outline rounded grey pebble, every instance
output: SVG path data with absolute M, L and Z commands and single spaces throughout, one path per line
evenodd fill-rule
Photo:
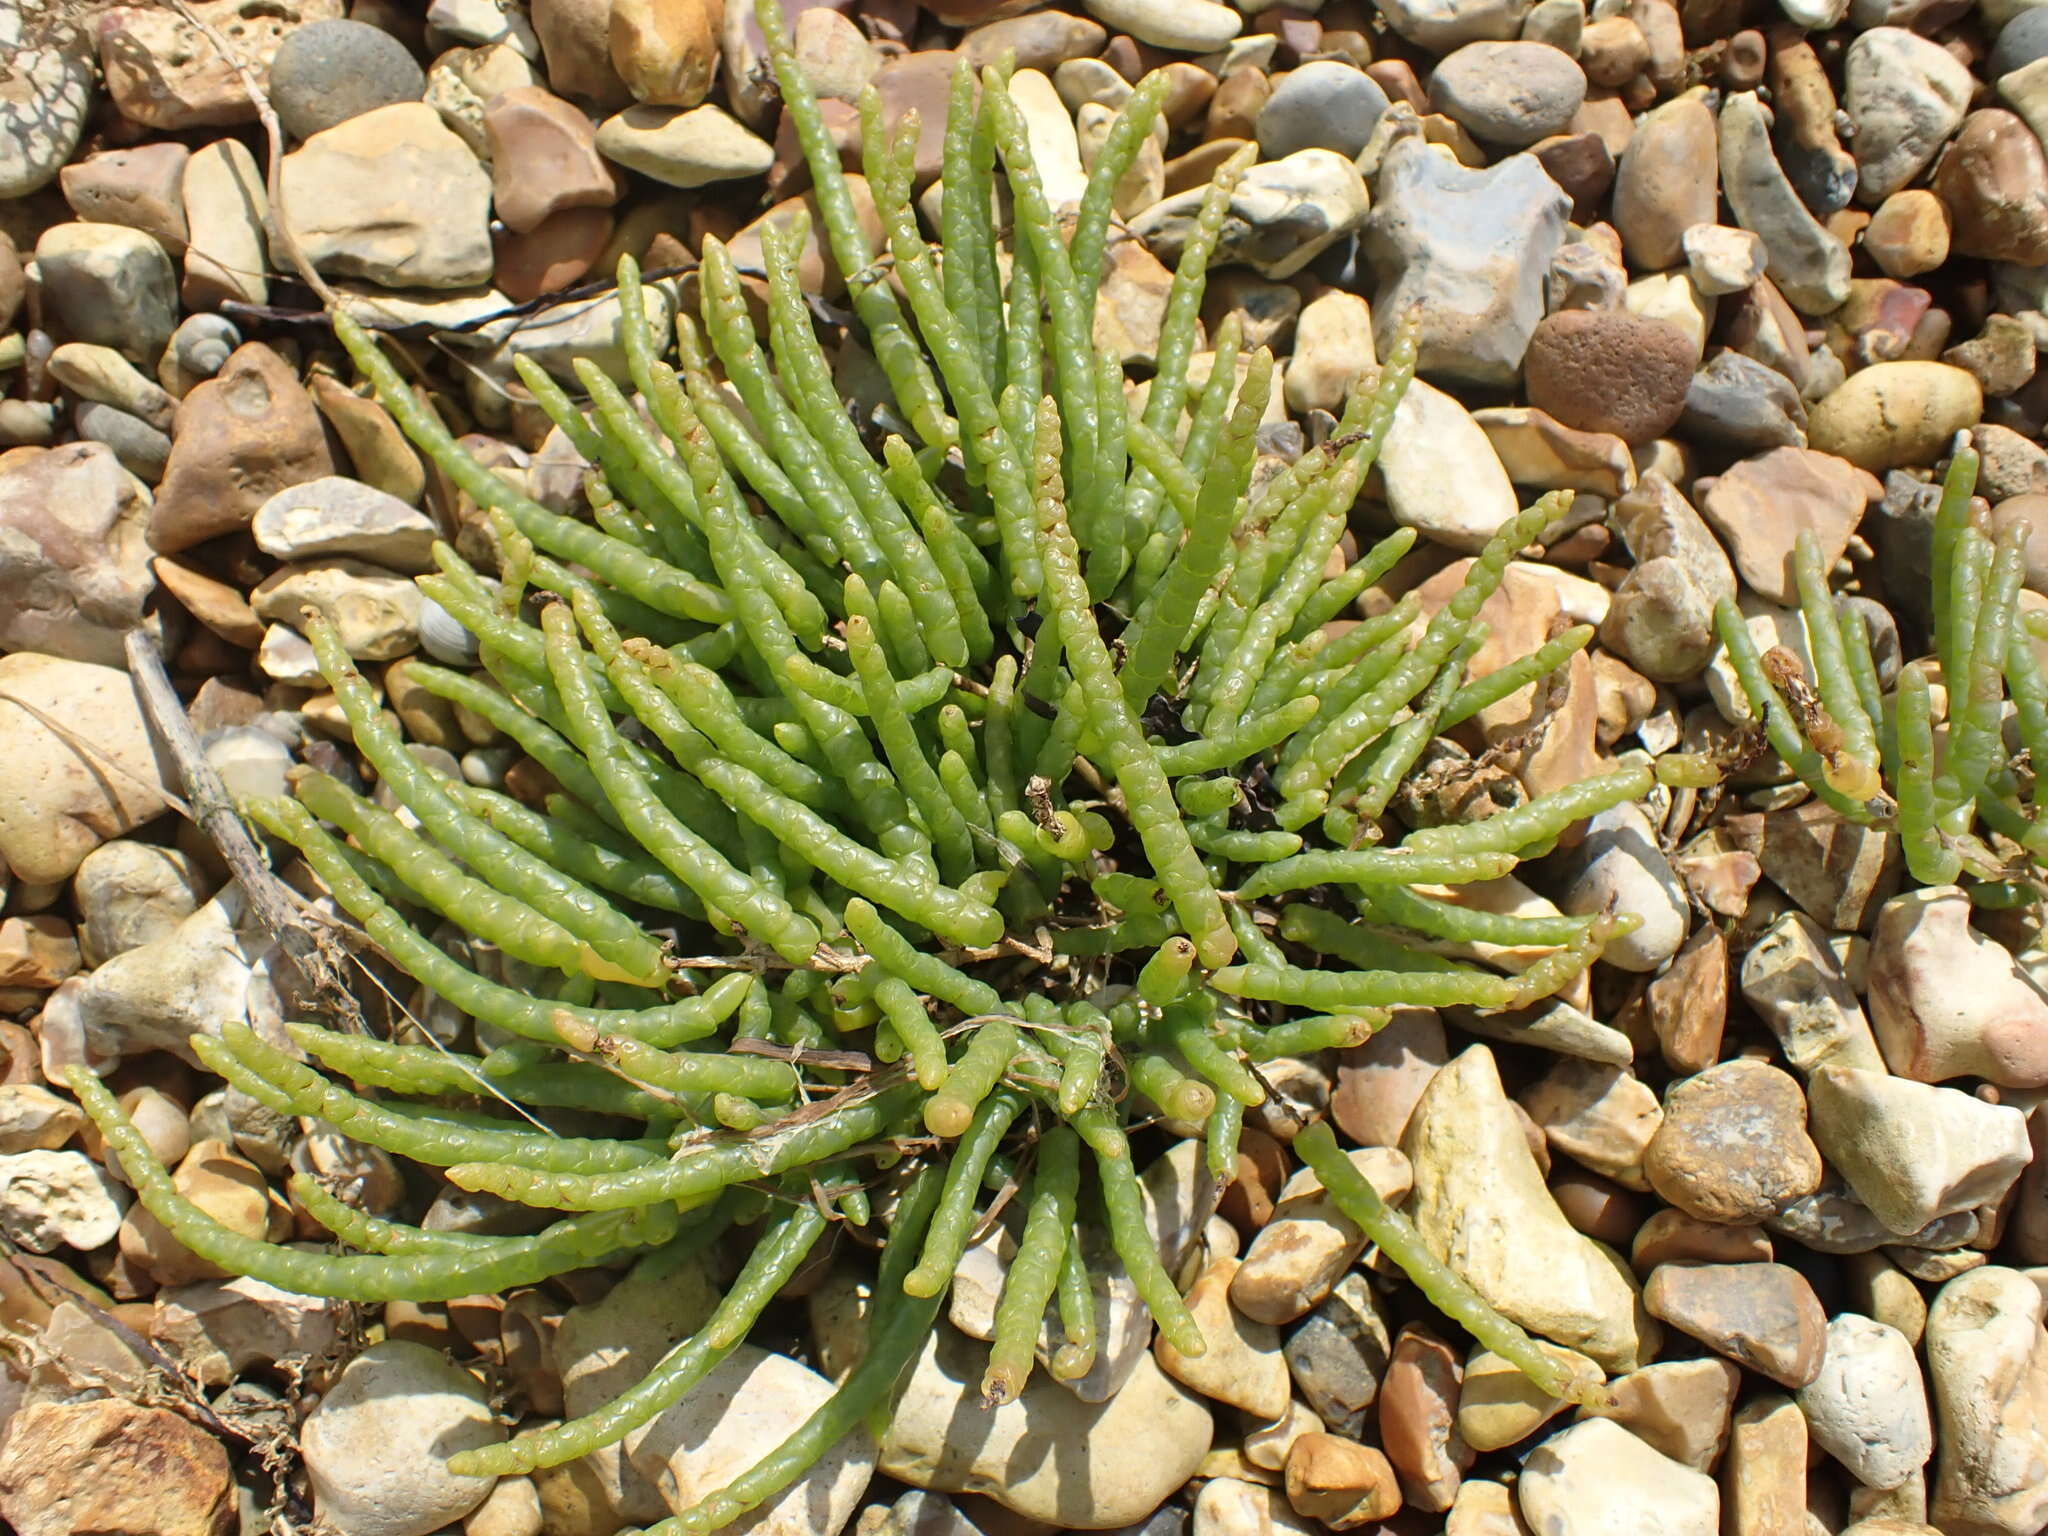
M 290 31 L 277 49 L 269 80 L 270 95 L 282 124 L 292 138 L 300 140 L 378 107 L 422 99 L 425 87 L 425 72 L 403 44 L 389 33 L 369 24 L 344 19 L 309 22 Z
M 1542 42 L 1472 42 L 1445 57 L 1437 66 L 1429 85 L 1430 104 L 1483 141 L 1511 147 L 1523 147 L 1565 130 L 1586 97 L 1586 74 L 1571 56 Z
M 1365 146 L 1390 101 L 1377 82 L 1350 63 L 1318 59 L 1287 73 L 1259 112 L 1255 128 L 1263 159 L 1278 160 L 1304 149 L 1323 148 L 1354 159 Z
M 74 424 L 81 438 L 102 443 L 109 447 L 123 467 L 139 479 L 153 486 L 161 481 L 172 446 L 170 436 L 141 419 L 117 408 L 100 402 L 80 402 L 74 413 Z
M 211 378 L 243 340 L 239 331 L 232 322 L 216 314 L 201 313 L 192 315 L 182 321 L 172 335 L 169 345 L 172 357 L 184 371 L 200 378 Z
M 1988 59 L 1984 74 L 1986 79 L 1995 81 L 2005 74 L 2048 56 L 2048 8 L 2037 7 L 2018 13 L 1999 33 Z

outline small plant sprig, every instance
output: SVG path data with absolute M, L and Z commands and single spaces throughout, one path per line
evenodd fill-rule
M 1793 559 L 1813 678 L 1781 647 L 1760 655 L 1737 608 L 1724 600 L 1716 624 L 1734 671 L 1772 749 L 1818 798 L 1852 822 L 1897 827 L 1909 873 L 1923 884 L 1952 884 L 1965 870 L 1985 880 L 2002 881 L 2007 869 L 1977 829 L 2008 839 L 2035 861 L 2048 860 L 2048 825 L 2040 818 L 2047 792 L 2038 767 L 2048 760 L 2048 692 L 2017 600 L 2025 574 L 2024 530 L 2014 528 L 1994 542 L 1971 518 L 1979 455 L 1964 443 L 1953 452 L 1932 527 L 1932 667 L 1921 661 L 1902 667 L 1891 695 L 1882 694 L 1867 629 L 1854 607 L 1834 600 L 1813 535 L 1801 533 Z M 1946 695 L 1947 741 L 1937 754 L 1931 674 L 1938 674 Z M 2010 699 L 2027 770 L 2007 752 L 2003 715 Z
M 1406 530 L 1325 574 L 1414 364 L 1413 328 L 1351 399 L 1331 439 L 1253 487 L 1274 362 L 1222 324 L 1206 382 L 1189 382 L 1206 273 L 1245 154 L 1208 191 L 1175 275 L 1147 405 L 1133 414 L 1119 361 L 1090 339 L 1113 193 L 1161 109 L 1164 76 L 1139 83 L 1099 154 L 1070 235 L 1045 200 L 1004 69 L 955 73 L 944 153 L 943 271 L 911 205 L 917 126 L 863 100 L 867 183 L 887 241 L 887 272 L 864 236 L 835 149 L 772 4 L 759 17 L 815 186 L 824 237 L 907 430 L 872 443 L 844 407 L 795 271 L 803 224 L 764 229 L 766 346 L 731 250 L 705 242 L 699 319 L 662 332 L 630 260 L 618 272 L 624 350 L 635 398 L 587 360 L 575 367 L 589 410 L 524 361 L 526 386 L 589 463 L 590 523 L 547 510 L 468 456 L 345 315 L 335 331 L 405 431 L 491 519 L 501 554 L 497 585 L 444 545 L 422 587 L 478 638 L 485 677 L 416 664 L 419 685 L 502 729 L 557 786 L 539 808 L 424 768 L 328 626 L 306 629 L 360 753 L 409 822 L 316 772 L 246 812 L 305 863 L 392 962 L 473 1020 L 475 1052 L 291 1025 L 306 1062 L 238 1027 L 194 1042 L 205 1063 L 255 1099 L 561 1218 L 532 1238 L 455 1236 L 365 1215 L 302 1179 L 297 1197 L 353 1254 L 315 1254 L 234 1235 L 181 1197 L 102 1085 L 81 1071 L 71 1081 L 153 1213 L 201 1257 L 289 1289 L 368 1300 L 453 1298 L 645 1253 L 742 1247 L 740 1273 L 708 1321 L 622 1397 L 589 1415 L 451 1458 L 463 1474 L 528 1472 L 610 1444 L 680 1400 L 730 1353 L 834 1224 L 886 1225 L 865 1357 L 816 1416 L 727 1489 L 654 1528 L 665 1536 L 716 1529 L 776 1495 L 891 1394 L 928 1335 L 964 1250 L 1009 1202 L 1020 1236 L 996 1308 L 985 1401 L 1014 1399 L 1036 1363 L 1069 1381 L 1091 1369 L 1101 1336 L 1088 1266 L 1106 1240 L 1166 1339 L 1187 1356 L 1205 1344 L 1151 1231 L 1130 1137 L 1152 1123 L 1203 1136 L 1208 1173 L 1230 1178 L 1243 1116 L 1267 1097 L 1259 1063 L 1360 1042 L 1400 1004 L 1517 1008 L 1569 984 L 1629 917 L 1502 917 L 1414 889 L 1500 878 L 1584 817 L 1644 793 L 1652 773 L 1635 762 L 1471 823 L 1399 831 L 1387 807 L 1435 735 L 1567 661 L 1585 629 L 1477 681 L 1466 670 L 1506 563 L 1561 511 L 1554 497 L 1507 521 L 1426 624 L 1413 597 L 1341 632 L 1330 625 L 1411 546 Z M 1326 1134 L 1303 1151 L 1431 1297 L 1562 1396 L 1588 1391 L 1358 1196 Z M 1442 957 L 1416 939 L 1545 950 L 1519 975 Z M 441 922 L 498 951 L 514 976 L 491 975 L 422 931 Z M 1002 282 L 991 208 L 1000 165 L 1019 232 Z M 559 1136 L 547 1122 L 560 1109 L 608 1116 L 615 1136 Z

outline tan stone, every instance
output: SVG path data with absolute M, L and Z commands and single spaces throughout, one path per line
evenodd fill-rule
M 235 1492 L 227 1452 L 219 1441 L 184 1417 L 165 1408 L 143 1407 L 112 1396 L 77 1402 L 35 1402 L 13 1419 L 0 1459 L 0 1514 L 20 1536 L 77 1536 L 88 1531 L 110 1536 L 222 1536 L 235 1526 Z

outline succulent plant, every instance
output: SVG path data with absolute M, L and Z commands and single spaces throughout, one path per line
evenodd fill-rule
M 1771 749 L 1818 798 L 1851 822 L 1897 827 L 1909 873 L 1924 884 L 1950 884 L 1966 871 L 1979 881 L 2001 884 L 2014 866 L 1985 833 L 2014 845 L 2028 863 L 2048 860 L 2048 825 L 2039 818 L 2048 789 L 2039 769 L 2048 759 L 2048 686 L 2029 640 L 2035 633 L 2018 604 L 2025 571 L 2024 530 L 2015 527 L 1995 542 L 1971 518 L 1979 455 L 1965 443 L 1953 452 L 1934 519 L 1931 556 L 1932 656 L 1901 668 L 1892 694 L 1884 695 L 1864 620 L 1853 606 L 1835 601 L 1814 536 L 1801 533 L 1793 557 L 1810 671 L 1789 650 L 1777 646 L 1762 654 L 1733 603 L 1720 603 L 1716 625 L 1732 669 Z M 1714 765 L 1666 759 L 1668 777 L 1716 777 Z M 2009 752 L 2005 716 L 2009 701 L 2020 752 Z M 1947 721 L 1941 748 L 1936 750 L 1936 715 Z M 1934 708 L 1935 679 L 1945 694 L 1945 711 Z
M 811 1422 L 726 1489 L 656 1529 L 715 1530 L 774 1495 L 889 1396 L 930 1333 L 964 1248 L 993 1220 L 1017 1227 L 982 1390 L 991 1405 L 1015 1397 L 1040 1355 L 1054 1377 L 1084 1373 L 1097 1345 L 1089 1264 L 1120 1263 L 1167 1340 L 1190 1356 L 1205 1345 L 1150 1232 L 1130 1137 L 1152 1124 L 1205 1137 L 1208 1172 L 1229 1178 L 1243 1116 L 1267 1098 L 1261 1062 L 1363 1041 L 1397 1004 L 1515 1008 L 1567 985 L 1629 917 L 1499 915 L 1419 890 L 1502 877 L 1587 815 L 1644 793 L 1653 775 L 1638 762 L 1468 823 L 1400 828 L 1388 804 L 1437 734 L 1552 671 L 1589 637 L 1583 628 L 1476 681 L 1477 614 L 1509 559 L 1559 512 L 1551 498 L 1506 523 L 1426 623 L 1414 597 L 1347 629 L 1330 625 L 1409 548 L 1406 530 L 1326 575 L 1413 364 L 1412 334 L 1357 391 L 1329 440 L 1254 483 L 1273 362 L 1221 325 L 1206 383 L 1189 378 L 1205 274 L 1245 155 L 1224 166 L 1179 259 L 1148 397 L 1132 412 L 1120 361 L 1090 339 L 1114 190 L 1161 108 L 1163 76 L 1141 83 L 1111 129 L 1069 233 L 1043 195 L 1002 70 L 956 73 L 945 143 L 941 265 L 911 207 L 915 121 L 889 125 L 864 101 L 867 181 L 889 245 L 875 253 L 774 6 L 760 20 L 861 334 L 894 394 L 879 447 L 843 404 L 796 271 L 802 224 L 762 233 L 769 348 L 762 347 L 732 250 L 705 242 L 699 326 L 659 332 L 631 263 L 618 276 L 632 397 L 589 360 L 577 365 L 588 415 L 535 366 L 527 386 L 589 462 L 590 522 L 550 512 L 466 455 L 359 328 L 337 314 L 335 330 L 407 433 L 492 520 L 501 564 L 495 585 L 446 546 L 422 586 L 477 639 L 486 677 L 411 662 L 418 684 L 494 724 L 553 779 L 543 807 L 439 776 L 418 759 L 329 629 L 307 631 L 361 753 L 404 818 L 317 772 L 247 814 L 293 849 L 388 959 L 474 1021 L 476 1051 L 291 1025 L 304 1060 L 242 1028 L 194 1042 L 207 1064 L 262 1103 L 443 1171 L 451 1183 L 561 1214 L 536 1236 L 432 1232 L 363 1213 L 303 1178 L 296 1196 L 352 1253 L 315 1253 L 240 1237 L 183 1200 L 99 1082 L 71 1078 L 150 1210 L 197 1254 L 285 1288 L 364 1301 L 449 1299 L 643 1254 L 731 1242 L 746 1258 L 714 1316 L 624 1396 L 591 1415 L 453 1458 L 469 1474 L 552 1466 L 619 1438 L 679 1400 L 733 1349 L 834 1223 L 885 1230 L 864 1357 Z M 1295 1142 L 1338 1200 L 1441 1307 L 1560 1396 L 1587 1390 L 1484 1304 L 1357 1175 L 1325 1127 Z M 1536 950 L 1519 975 L 1447 955 L 1474 943 Z M 1018 235 L 1000 260 L 993 191 L 1002 166 Z M 557 1135 L 560 1110 L 616 1134 Z M 462 958 L 495 949 L 512 985 Z

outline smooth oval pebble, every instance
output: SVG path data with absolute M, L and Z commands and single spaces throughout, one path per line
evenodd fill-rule
M 1971 373 L 1948 364 L 1925 361 L 1877 362 L 1852 374 L 1809 411 L 1808 444 L 1878 474 L 1893 468 L 1928 465 L 1945 454 L 1954 433 L 1977 422 L 1983 413 L 1983 390 Z
M 1586 73 L 1571 56 L 1542 42 L 1471 42 L 1440 61 L 1430 81 L 1430 104 L 1486 142 L 1519 148 L 1564 131 L 1586 97 Z

